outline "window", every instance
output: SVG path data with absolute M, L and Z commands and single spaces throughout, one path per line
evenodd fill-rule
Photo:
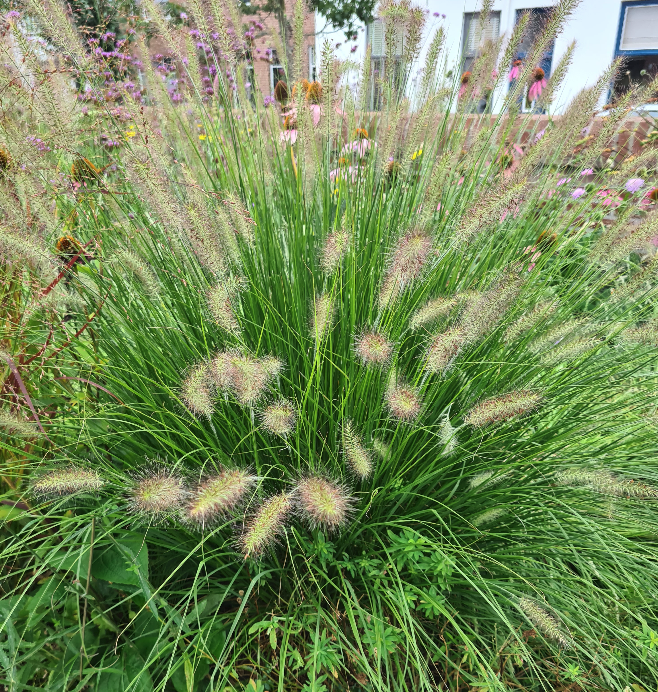
M 465 13 L 462 40 L 462 53 L 464 60 L 463 71 L 469 71 L 478 52 L 487 42 L 496 40 L 500 34 L 500 12 L 491 12 L 487 18 L 486 25 L 482 28 L 479 13 Z
M 622 6 L 622 24 L 619 51 L 635 51 L 658 50 L 658 4 L 651 5 L 629 6 Z
M 635 0 L 631 3 L 627 0 L 622 2 L 619 23 L 615 56 L 627 56 L 623 69 L 616 79 L 611 91 L 610 98 L 613 103 L 622 95 L 633 87 L 644 84 L 655 78 L 658 73 L 658 2 L 654 0 Z
M 286 79 L 283 65 L 279 64 L 278 55 L 274 49 L 272 52 L 272 61 L 270 65 L 270 93 L 273 94 L 277 83 L 281 80 L 285 82 Z
M 308 79 L 311 83 L 316 80 L 315 52 L 315 47 L 312 45 L 308 45 Z
M 371 66 L 369 108 L 373 110 L 381 110 L 383 93 L 382 84 L 391 74 L 397 89 L 401 88 L 402 77 L 403 73 L 402 59 L 404 43 L 404 32 L 402 28 L 396 29 L 393 39 L 393 56 L 387 57 L 386 36 L 385 26 L 381 19 L 375 19 L 367 28 L 366 40 L 371 49 Z

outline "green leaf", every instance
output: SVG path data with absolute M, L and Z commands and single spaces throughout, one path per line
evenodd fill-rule
M 134 568 L 117 546 L 112 544 L 100 551 L 95 551 L 92 563 L 92 573 L 95 578 L 114 583 L 141 586 L 141 581 Z M 122 546 L 126 551 L 135 555 L 137 565 L 143 578 L 148 579 L 148 553 L 146 544 L 142 535 L 133 537 L 123 537 L 117 540 L 118 544 Z

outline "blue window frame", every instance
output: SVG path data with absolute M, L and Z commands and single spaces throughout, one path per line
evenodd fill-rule
M 621 50 L 621 43 L 625 24 L 627 17 L 627 10 L 630 8 L 635 8 L 643 6 L 655 6 L 658 14 L 658 0 L 626 0 L 621 3 L 620 17 L 616 42 L 615 47 L 615 56 L 623 56 L 658 55 L 658 48 L 653 49 Z

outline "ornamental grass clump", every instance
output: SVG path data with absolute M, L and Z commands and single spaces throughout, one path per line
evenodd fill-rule
M 177 18 L 162 4 L 144 0 L 137 15 L 78 35 L 64 5 L 29 1 L 26 18 L 2 24 L 0 148 L 12 163 L 0 175 L 0 251 L 3 257 L 2 390 L 3 587 L 0 603 L 9 636 L 0 642 L 6 686 L 29 689 L 320 690 L 576 690 L 656 689 L 658 610 L 649 595 L 658 592 L 654 528 L 658 522 L 656 320 L 655 246 L 658 212 L 629 179 L 656 186 L 655 152 L 627 160 L 610 152 L 655 84 L 631 90 L 604 120 L 591 116 L 621 68 L 617 62 L 570 102 L 561 91 L 562 66 L 536 96 L 547 120 L 519 112 L 533 74 L 577 0 L 559 0 L 530 47 L 525 14 L 512 35 L 478 48 L 463 86 L 443 52 L 445 33 L 428 36 L 428 54 L 418 63 L 425 13 L 401 0 L 387 0 L 379 10 L 388 55 L 403 46 L 399 67 L 374 74 L 369 52 L 357 88 L 327 42 L 317 59 L 315 86 L 306 82 L 305 5 L 297 1 L 286 36 L 271 36 L 235 2 L 189 2 Z M 273 99 L 253 84 L 258 59 L 281 64 Z M 525 56 L 512 82 L 505 78 L 522 48 Z M 476 113 L 484 93 L 491 113 Z M 553 98 L 565 106 L 555 118 Z

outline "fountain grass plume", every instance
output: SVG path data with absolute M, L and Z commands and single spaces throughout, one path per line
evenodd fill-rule
M 202 529 L 214 524 L 234 511 L 244 499 L 246 495 L 256 482 L 258 478 L 250 474 L 248 470 L 236 468 L 220 468 L 218 471 L 207 476 L 192 490 L 185 509 L 185 516 L 187 521 Z
M 508 513 L 505 508 L 496 507 L 485 511 L 473 518 L 471 522 L 474 526 L 478 527 L 492 522 Z
M 418 329 L 422 326 L 430 325 L 449 314 L 458 302 L 456 296 L 446 297 L 437 298 L 429 301 L 415 312 L 409 321 L 409 325 L 412 330 Z
M 412 423 L 420 414 L 422 410 L 422 401 L 418 390 L 412 386 L 403 381 L 398 382 L 395 370 L 392 370 L 389 376 L 389 380 L 384 399 L 386 407 L 390 416 L 394 419 L 404 423 Z
M 284 366 L 283 361 L 273 356 L 266 356 L 259 359 L 235 349 L 219 352 L 211 362 L 211 370 L 215 383 L 220 390 L 233 393 L 237 399 L 242 405 L 253 406 L 265 393 L 266 388 L 280 373 Z
M 256 558 L 261 557 L 267 549 L 271 548 L 275 543 L 278 535 L 284 527 L 284 523 L 293 507 L 291 495 L 285 492 L 268 497 L 245 522 L 242 533 L 238 541 L 238 548 L 245 558 L 249 557 Z
M 557 472 L 554 479 L 558 485 L 574 487 L 584 487 L 594 492 L 617 497 L 626 497 L 632 499 L 658 499 L 658 489 L 638 481 L 618 477 L 606 469 L 579 469 L 575 468 Z
M 128 505 L 131 512 L 143 519 L 154 523 L 179 516 L 189 495 L 184 476 L 160 462 L 152 462 L 133 473 L 132 482 L 128 492 Z
M 426 350 L 425 357 L 425 366 L 428 372 L 438 374 L 445 372 L 455 358 L 467 342 L 467 333 L 460 327 L 454 327 L 432 338 Z
M 522 597 L 519 601 L 519 606 L 521 610 L 531 623 L 543 634 L 548 638 L 554 641 L 564 649 L 570 649 L 573 645 L 573 641 L 570 635 L 564 631 L 555 617 L 550 614 L 543 608 L 537 605 L 534 601 L 527 597 Z
M 191 368 L 183 381 L 181 385 L 181 398 L 186 407 L 193 415 L 210 419 L 214 409 L 213 398 L 214 400 L 213 383 L 211 377 L 210 365 L 204 361 Z
M 284 438 L 291 434 L 295 429 L 297 418 L 297 411 L 293 403 L 287 400 L 282 399 L 267 406 L 260 414 L 261 421 L 264 428 L 270 433 Z
M 346 487 L 324 477 L 318 476 L 308 476 L 299 481 L 292 493 L 297 510 L 303 521 L 313 529 L 336 530 L 346 524 L 353 509 L 354 501 Z
M 536 410 L 544 398 L 540 393 L 528 390 L 520 390 L 500 396 L 485 399 L 468 411 L 464 419 L 465 424 L 478 428 L 482 428 L 494 424 L 503 423 Z
M 37 437 L 42 434 L 35 422 L 24 418 L 17 413 L 9 411 L 4 409 L 0 409 L 0 428 L 10 435 L 18 437 Z
M 333 325 L 336 312 L 336 306 L 333 298 L 328 292 L 315 297 L 311 306 L 311 314 L 309 326 L 311 337 L 318 343 L 324 338 Z
M 432 239 L 423 231 L 415 229 L 406 232 L 394 247 L 387 271 L 380 292 L 380 305 L 384 307 L 393 301 L 416 280 L 420 278 L 425 268 L 432 249 Z
M 354 352 L 364 365 L 369 365 L 381 367 L 386 366 L 389 362 L 393 353 L 393 344 L 382 333 L 375 331 L 362 331 L 356 338 L 354 344 Z
M 87 493 L 98 493 L 106 483 L 98 471 L 78 465 L 72 464 L 43 473 L 31 484 L 31 493 L 40 498 L 71 496 Z
M 349 236 L 346 230 L 341 228 L 329 234 L 326 239 L 322 248 L 320 259 L 320 265 L 322 269 L 326 274 L 330 274 L 339 266 L 349 247 Z
M 348 466 L 359 480 L 364 480 L 371 476 L 374 464 L 372 452 L 365 447 L 354 426 L 353 422 L 349 420 L 344 420 L 342 428 L 342 444 L 343 450 Z

